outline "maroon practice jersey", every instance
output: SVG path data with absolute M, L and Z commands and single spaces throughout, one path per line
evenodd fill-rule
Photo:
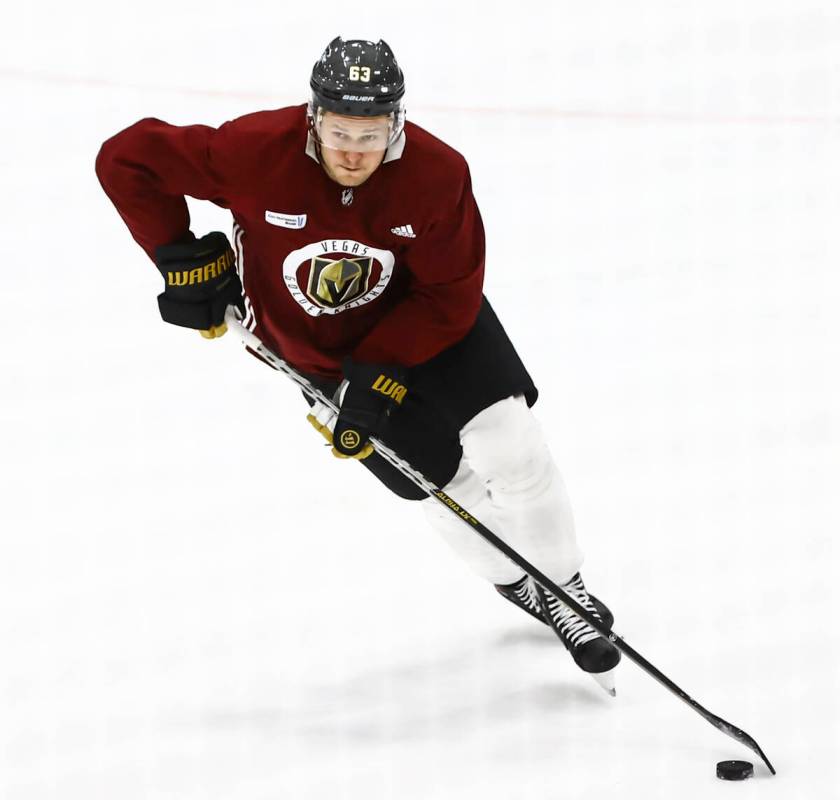
M 216 128 L 200 125 L 177 127 L 155 119 L 144 119 L 104 143 L 97 160 L 97 175 L 137 242 L 153 258 L 155 247 L 178 240 L 189 231 L 190 219 L 184 196 L 208 200 L 231 211 L 234 218 L 233 244 L 246 296 L 246 325 L 300 370 L 338 378 L 343 357 L 350 355 L 358 361 L 413 365 L 424 362 L 463 337 L 475 321 L 481 303 L 485 244 L 482 222 L 471 189 L 469 168 L 461 155 L 419 127 L 408 122 L 399 140 L 389 148 L 382 164 L 363 185 L 350 189 L 333 182 L 321 168 L 307 125 L 305 105 L 247 115 Z

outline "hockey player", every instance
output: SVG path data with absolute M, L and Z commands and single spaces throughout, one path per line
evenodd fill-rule
M 564 485 L 531 410 L 538 391 L 482 291 L 485 254 L 484 232 L 464 157 L 418 126 L 405 121 L 403 74 L 387 43 L 335 38 L 312 69 L 309 104 L 247 115 L 215 128 L 199 125 L 180 127 L 145 118 L 104 143 L 95 164 L 99 180 L 132 234 L 164 276 L 165 288 L 157 300 L 164 321 L 197 330 L 210 339 L 223 335 L 225 307 L 238 306 L 245 326 L 341 405 L 338 416 L 316 403 L 307 419 L 332 444 L 335 455 L 358 460 L 398 496 L 422 502 L 430 522 L 477 573 L 493 583 L 502 595 L 554 629 L 578 665 L 611 691 L 619 650 L 372 451 L 367 438 L 375 434 L 555 581 L 590 612 L 612 626 L 610 611 L 587 591 L 579 574 L 582 558 Z M 233 248 L 223 233 L 193 236 L 185 195 L 229 209 L 233 217 Z

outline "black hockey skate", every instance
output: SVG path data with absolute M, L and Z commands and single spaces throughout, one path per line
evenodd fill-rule
M 496 584 L 495 588 L 500 595 L 530 615 L 544 624 L 549 625 L 548 621 L 543 613 L 539 598 L 533 582 L 526 574 L 518 581 L 512 584 L 502 585 Z M 589 598 L 600 618 L 608 628 L 612 628 L 614 620 L 611 612 L 595 595 L 589 594 Z
M 537 594 L 543 614 L 549 621 L 552 628 L 564 644 L 579 668 L 588 673 L 611 695 L 615 695 L 613 668 L 619 663 L 621 655 L 619 650 L 567 607 L 557 597 L 535 584 L 535 590 Z M 587 591 L 578 572 L 574 577 L 560 587 L 565 592 L 594 616 L 603 619 Z

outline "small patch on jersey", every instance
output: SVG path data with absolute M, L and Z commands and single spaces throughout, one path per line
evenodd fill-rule
M 273 225 L 289 229 L 301 229 L 305 227 L 307 220 L 307 214 L 301 214 L 293 215 L 267 210 L 265 212 L 265 221 Z
M 411 225 L 402 225 L 391 228 L 391 232 L 396 235 L 408 238 L 416 238 L 416 235 Z
M 346 189 L 342 191 L 341 196 L 341 201 L 344 206 L 349 206 L 353 203 L 354 197 L 353 187 Z

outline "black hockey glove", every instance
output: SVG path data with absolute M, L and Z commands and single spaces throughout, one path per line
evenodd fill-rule
M 404 382 L 404 371 L 401 367 L 358 363 L 349 358 L 344 360 L 343 371 L 348 383 L 341 398 L 338 418 L 333 431 L 333 446 L 337 455 L 354 458 L 364 458 L 373 451 L 367 439 L 376 433 L 385 418 L 395 406 L 402 404 L 407 392 Z
M 161 316 L 167 323 L 199 330 L 205 338 L 221 337 L 227 329 L 223 318 L 228 305 L 238 306 L 244 318 L 242 286 L 235 268 L 235 257 L 225 233 L 212 232 L 197 240 L 174 243 L 156 248 L 155 261 L 166 282 L 165 291 L 157 297 Z

